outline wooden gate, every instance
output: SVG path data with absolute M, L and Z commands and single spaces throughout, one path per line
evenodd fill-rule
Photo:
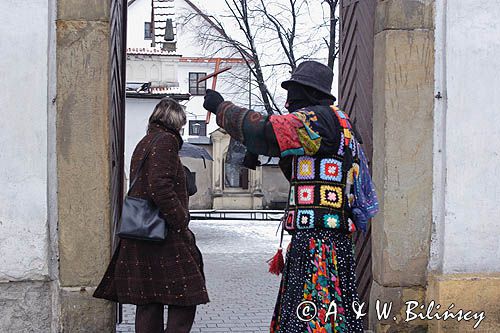
M 372 133 L 372 121 L 373 105 L 372 101 L 373 79 L 373 61 L 374 27 L 376 0 L 340 0 L 340 53 L 339 66 L 339 100 L 341 108 L 347 111 L 363 140 L 363 147 L 370 162 L 373 154 Z M 364 310 L 368 309 L 371 284 L 372 280 L 371 259 L 371 227 L 365 236 L 357 232 L 355 236 L 356 248 L 356 257 L 358 285 L 358 291 L 362 300 L 366 304 Z
M 125 80 L 126 58 L 126 26 L 127 4 L 126 0 L 111 0 L 110 23 L 110 110 L 110 127 L 111 171 L 111 190 L 112 238 L 113 251 L 117 244 L 115 237 L 116 232 L 116 228 L 120 218 L 124 192 L 124 156 L 125 124 Z M 119 306 L 118 317 L 118 322 L 121 322 L 121 306 Z
M 120 216 L 124 190 L 123 188 L 124 172 L 125 108 L 125 84 L 126 52 L 126 0 L 112 0 L 111 5 L 111 29 L 110 33 L 111 37 L 110 46 L 110 113 L 110 130 L 111 160 L 112 172 L 111 176 L 112 214 L 113 229 L 115 229 Z

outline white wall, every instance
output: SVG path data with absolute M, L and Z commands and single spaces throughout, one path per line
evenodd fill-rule
M 151 47 L 151 40 L 144 40 L 144 23 L 151 21 L 151 0 L 137 0 L 128 7 L 127 24 L 127 47 L 132 48 L 147 48 Z
M 436 91 L 441 91 L 445 98 L 441 100 L 436 100 L 435 157 L 435 190 L 434 215 L 435 229 L 433 237 L 431 265 L 432 270 L 441 267 L 443 273 L 474 272 L 500 272 L 500 176 L 500 112 L 500 26 L 497 21 L 500 16 L 500 2 L 491 0 L 447 1 L 440 0 L 437 4 L 436 59 Z
M 235 104 L 246 107 L 248 106 L 248 93 L 237 88 L 231 83 L 231 72 L 244 70 L 246 71 L 243 64 L 232 64 L 233 70 L 221 74 L 217 81 L 216 90 L 220 92 L 226 100 L 232 100 Z M 180 90 L 183 92 L 189 92 L 189 72 L 195 72 L 211 74 L 215 69 L 215 63 L 192 63 L 180 62 L 177 67 L 177 74 Z M 204 96 L 195 96 L 193 95 L 188 102 L 183 103 L 186 107 L 188 119 L 204 120 L 206 117 L 207 111 L 203 108 Z M 207 135 L 218 129 L 214 115 L 212 115 L 211 120 L 207 127 Z M 206 85 L 208 89 L 212 89 L 212 79 L 208 79 Z M 223 63 L 220 67 L 225 67 L 229 65 Z M 187 138 L 188 130 L 185 133 Z
M 168 83 L 172 83 L 177 81 L 177 65 L 179 57 L 178 56 L 138 55 L 130 55 L 129 53 L 127 60 L 126 82 L 152 82 L 158 84 L 159 82 Z
M 25 280 L 42 279 L 48 275 L 48 240 L 47 157 L 48 68 L 49 30 L 49 3 L 45 0 L 24 1 L 10 0 L 1 0 L 0 5 L 0 15 L 2 23 L 0 27 L 0 72 L 2 76 L 0 83 L 0 162 L 0 247 L 0 280 Z
M 125 135 L 125 172 L 128 180 L 129 179 L 130 161 L 132 154 L 138 142 L 143 138 L 147 131 L 148 124 L 148 120 L 155 106 L 160 101 L 156 99 L 146 99 L 126 98 L 126 105 L 125 128 L 126 137 Z

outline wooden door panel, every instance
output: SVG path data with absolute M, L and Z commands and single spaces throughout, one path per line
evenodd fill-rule
M 126 32 L 127 0 L 112 0 L 110 10 L 110 103 L 109 107 L 110 117 L 110 136 L 111 192 L 112 236 L 112 250 L 114 250 L 118 243 L 115 235 L 121 213 L 124 191 L 124 157 L 125 125 L 125 90 L 126 48 Z M 118 304 L 117 313 L 117 321 L 119 324 L 122 320 L 122 307 Z
M 373 105 L 372 101 L 373 81 L 373 58 L 374 24 L 376 4 L 376 0 L 341 0 L 340 7 L 340 19 L 339 100 L 340 107 L 348 113 L 355 125 L 363 140 L 363 147 L 369 160 L 372 158 L 372 121 Z M 358 282 L 358 290 L 361 300 L 366 303 L 366 310 L 369 305 L 370 288 L 372 283 L 371 254 L 371 227 L 366 234 L 356 233 L 354 239 L 356 246 L 356 270 Z

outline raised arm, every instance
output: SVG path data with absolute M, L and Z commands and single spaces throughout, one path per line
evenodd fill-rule
M 244 144 L 249 152 L 259 155 L 274 156 L 280 156 L 279 145 L 274 131 L 268 115 L 264 115 L 255 111 L 239 107 L 230 102 L 224 101 L 218 107 L 216 113 L 216 120 L 218 125 L 222 128 L 227 131 L 230 136 L 236 140 Z

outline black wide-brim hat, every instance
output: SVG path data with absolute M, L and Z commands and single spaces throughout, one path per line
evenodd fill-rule
M 291 83 L 296 83 L 311 87 L 333 98 L 336 98 L 331 94 L 331 90 L 333 81 L 333 71 L 327 66 L 316 61 L 304 61 L 298 65 L 296 69 L 293 72 L 290 79 L 282 82 L 281 87 L 287 90 Z

